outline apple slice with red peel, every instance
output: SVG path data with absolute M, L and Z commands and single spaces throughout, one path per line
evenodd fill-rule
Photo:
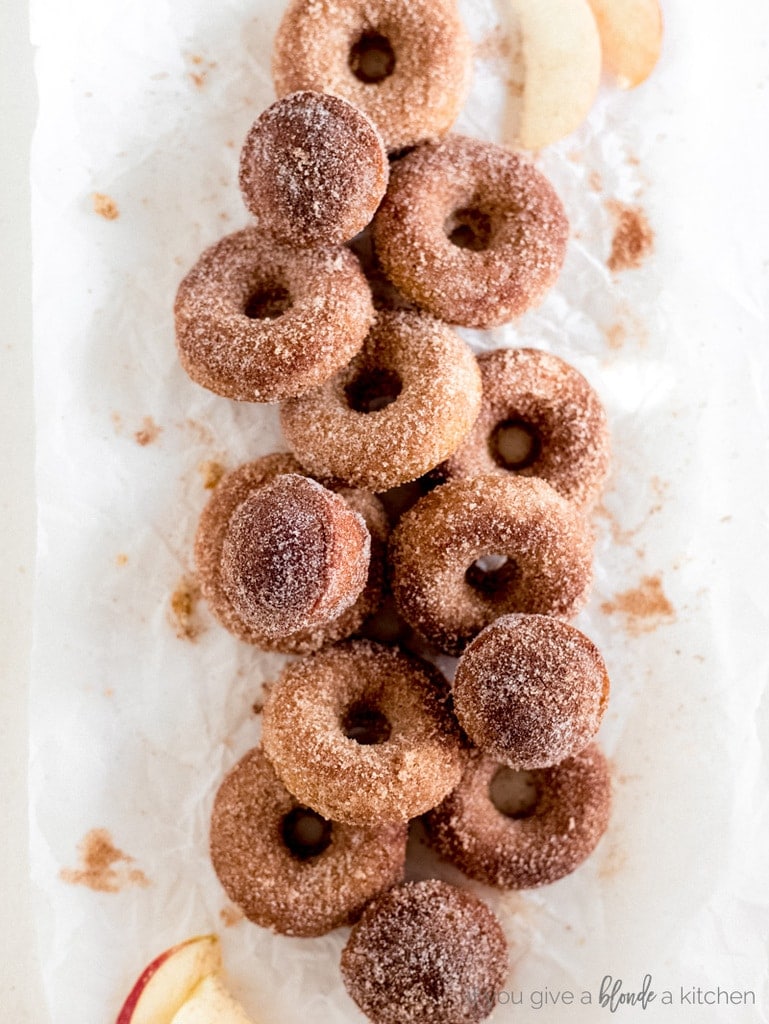
M 598 89 L 601 69 L 601 49 L 597 24 L 588 0 L 508 0 L 508 11 L 515 43 L 505 136 L 508 142 L 529 149 L 537 149 L 565 137 L 580 125 L 590 109 Z
M 604 64 L 609 71 L 616 75 L 618 83 L 622 88 L 633 88 L 645 80 L 656 65 L 661 50 L 663 30 L 662 15 L 658 0 L 589 0 L 597 23 L 602 47 Z
M 205 935 L 192 938 L 169 949 L 154 959 L 143 971 L 126 1000 L 118 1016 L 116 1024 L 170 1024 L 177 1012 L 204 978 L 210 975 L 218 975 L 222 969 L 220 944 L 216 935 Z
M 219 977 L 215 975 L 209 975 L 201 981 L 171 1020 L 170 1024 L 253 1024 L 239 1003 L 237 1003 L 223 985 Z

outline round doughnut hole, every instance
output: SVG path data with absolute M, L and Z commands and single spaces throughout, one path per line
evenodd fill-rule
M 534 465 L 541 453 L 541 440 L 538 433 L 532 425 L 520 420 L 507 420 L 497 425 L 489 440 L 491 455 L 500 467 L 513 471 L 521 470 Z
M 465 580 L 474 589 L 485 595 L 502 595 L 514 582 L 517 575 L 517 569 L 515 563 L 503 555 L 491 554 L 477 559 L 467 570 L 465 574 Z
M 395 54 L 389 40 L 377 32 L 365 32 L 358 39 L 351 48 L 349 58 L 349 66 L 356 78 L 360 81 L 367 84 L 376 84 L 391 76 L 394 72 L 396 61 Z
M 384 714 L 370 704 L 361 702 L 355 704 L 347 710 L 342 720 L 342 729 L 346 737 L 361 745 L 376 745 L 384 743 L 389 739 L 391 732 L 391 726 Z
M 345 387 L 345 395 L 349 406 L 352 410 L 363 413 L 375 412 L 385 408 L 394 402 L 402 391 L 402 383 L 398 374 L 392 371 L 383 369 L 364 370 Z
M 502 765 L 496 772 L 489 785 L 489 797 L 495 808 L 507 817 L 518 820 L 530 817 L 535 812 L 538 800 L 538 792 L 534 776 L 530 771 L 516 771 Z
M 481 209 L 474 206 L 454 211 L 445 221 L 444 230 L 450 241 L 456 247 L 476 252 L 487 250 L 490 246 L 493 232 L 492 218 Z
M 307 807 L 296 807 L 284 817 L 282 824 L 282 835 L 284 844 L 296 859 L 304 861 L 320 855 L 328 848 L 332 839 L 332 823 Z
M 292 303 L 290 293 L 283 287 L 276 285 L 263 288 L 251 295 L 245 304 L 244 313 L 249 319 L 275 319 L 281 316 L 291 308 Z

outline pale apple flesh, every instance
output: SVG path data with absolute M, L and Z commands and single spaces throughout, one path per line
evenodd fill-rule
M 116 1024 L 170 1024 L 175 1015 L 204 977 L 219 974 L 222 969 L 221 951 L 218 938 L 214 935 L 205 935 L 190 939 L 162 953 L 145 968 L 129 994 L 118 1016 Z
M 604 64 L 608 71 L 616 75 L 619 85 L 624 88 L 636 87 L 647 78 L 658 61 L 662 44 L 663 26 L 662 15 L 658 0 L 589 0 L 595 16 L 601 41 Z
M 223 985 L 219 977 L 215 975 L 210 975 L 203 979 L 173 1017 L 170 1024 L 253 1024 L 240 1004 L 236 1002 Z

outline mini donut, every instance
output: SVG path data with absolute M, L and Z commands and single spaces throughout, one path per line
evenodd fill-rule
M 340 373 L 310 393 L 282 404 L 280 422 L 289 445 L 306 471 L 320 479 L 340 480 L 350 485 L 380 492 L 415 479 L 433 468 L 455 450 L 474 422 L 481 400 L 480 377 L 472 351 L 452 330 L 429 316 L 402 311 L 379 311 L 361 353 Z
M 465 747 L 458 727 L 447 706 L 448 690 L 441 674 L 430 665 L 391 648 L 362 640 L 351 641 L 288 665 L 270 690 L 263 710 L 263 745 L 281 780 L 299 800 L 331 820 L 371 825 L 385 821 L 405 821 L 436 805 L 460 781 L 465 761 Z
M 284 473 L 253 491 L 232 513 L 223 542 L 220 569 L 223 588 L 243 621 L 268 637 L 279 639 L 306 628 L 325 625 L 351 606 L 366 584 L 370 554 L 370 538 L 363 518 L 349 507 L 343 498 L 304 476 Z
M 454 709 L 458 720 L 474 744 L 487 755 L 513 769 L 532 769 L 553 766 L 585 748 L 596 734 L 608 703 L 610 683 L 604 660 L 594 643 L 576 628 L 553 617 L 537 615 L 504 615 L 485 628 L 460 656 L 453 685 Z
M 374 1024 L 475 1024 L 488 1016 L 495 1006 L 508 970 L 508 947 L 501 925 L 489 907 L 474 895 L 438 879 L 399 884 L 370 904 L 352 930 L 341 957 L 342 976 L 349 995 Z
M 504 889 L 526 889 L 552 883 L 574 871 L 593 851 L 608 826 L 611 806 L 611 783 L 608 763 L 598 747 L 593 745 L 556 766 L 532 772 L 530 781 L 535 793 L 535 803 L 512 816 L 497 809 L 491 798 L 490 789 L 498 773 L 510 771 L 475 751 L 461 783 L 444 802 L 425 817 L 428 840 L 435 850 L 471 878 Z
M 483 396 L 480 413 L 471 432 L 456 452 L 436 471 L 445 479 L 470 477 L 493 472 L 504 474 L 509 472 L 543 478 L 564 497 L 582 507 L 589 507 L 597 500 L 609 471 L 610 451 L 606 414 L 598 396 L 581 374 L 560 358 L 540 350 L 522 348 L 488 351 L 477 357 L 483 383 Z
M 281 96 L 302 89 L 336 94 L 366 113 L 378 127 L 389 150 L 398 150 L 444 134 L 456 119 L 469 88 L 473 48 L 452 0 L 321 0 L 292 0 L 284 15 L 275 40 L 272 70 L 277 95 Z
M 542 480 L 526 477 L 487 475 L 467 480 L 452 480 L 423 497 L 404 515 L 393 534 L 390 545 L 391 583 L 397 608 L 404 619 L 435 646 L 454 656 L 485 627 L 502 615 L 514 612 L 572 618 L 585 602 L 592 578 L 592 536 L 587 522 L 577 509 Z
M 246 206 L 255 217 L 259 228 L 279 243 L 296 249 L 341 244 L 356 236 L 370 222 L 386 190 L 390 168 L 382 140 L 371 119 L 341 98 L 304 90 L 287 96 L 266 109 L 252 125 L 241 152 L 239 182 Z
M 301 805 L 283 786 L 260 747 L 248 752 L 224 778 L 215 797 L 210 830 L 210 852 L 215 872 L 226 892 L 252 922 L 285 935 L 318 936 L 355 921 L 369 901 L 403 879 L 407 828 L 391 824 L 365 828 L 327 821 Z
M 569 225 L 562 205 L 550 182 L 518 153 L 474 138 L 454 134 L 439 143 L 427 143 L 405 156 L 392 168 L 388 192 L 373 222 L 375 247 L 384 272 L 405 297 L 446 322 L 471 327 L 487 328 L 507 323 L 541 301 L 558 276 L 565 256 Z
M 313 389 L 345 365 L 360 348 L 374 316 L 370 290 L 355 256 L 345 247 L 332 247 L 300 252 L 277 247 L 256 228 L 248 228 L 227 236 L 205 251 L 180 285 L 175 302 L 176 339 L 180 362 L 192 380 L 219 395 L 240 401 L 277 402 Z
M 340 494 L 350 508 L 363 517 L 371 539 L 371 551 L 366 585 L 355 602 L 331 621 L 297 630 L 287 636 L 277 637 L 268 633 L 243 612 L 242 603 L 232 600 L 222 572 L 223 553 L 231 521 L 237 510 L 265 485 L 284 475 L 301 473 L 301 466 L 290 454 L 276 453 L 246 464 L 227 475 L 219 482 L 200 519 L 195 544 L 195 558 L 201 591 L 211 610 L 224 627 L 236 636 L 262 649 L 287 653 L 306 654 L 343 639 L 358 629 L 367 617 L 380 606 L 383 594 L 385 546 L 388 534 L 387 518 L 381 503 L 372 495 L 358 490 L 341 490 Z

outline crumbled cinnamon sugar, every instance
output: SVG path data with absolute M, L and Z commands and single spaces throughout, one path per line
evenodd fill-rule
M 655 235 L 641 207 L 623 204 L 613 199 L 606 204 L 615 219 L 615 230 L 613 235 L 611 252 L 607 264 L 610 271 L 615 272 L 638 268 L 651 250 Z
M 200 587 L 195 577 L 188 575 L 180 580 L 170 599 L 170 619 L 178 638 L 192 641 L 196 640 L 204 629 L 197 618 L 196 611 L 198 601 L 200 597 Z
M 611 350 L 617 351 L 621 349 L 627 339 L 627 328 L 622 322 L 616 322 L 606 329 L 605 334 L 607 339 L 608 345 Z
M 588 176 L 588 186 L 594 191 L 599 193 L 603 191 L 603 179 L 598 171 L 592 170 Z
M 508 61 L 512 57 L 514 46 L 509 34 L 500 26 L 496 26 L 489 32 L 474 46 L 475 58 L 482 60 L 494 61 L 501 60 Z
M 146 446 L 154 442 L 159 436 L 162 430 L 149 415 L 143 419 L 141 428 L 134 433 L 134 440 L 142 447 Z
M 243 912 L 239 907 L 233 906 L 226 906 L 219 911 L 220 918 L 224 926 L 228 928 L 234 926 L 246 917 Z
M 189 55 L 188 59 L 195 69 L 189 72 L 189 77 L 197 88 L 202 88 L 205 84 L 210 70 L 216 68 L 216 62 L 206 60 L 199 54 Z
M 70 884 L 86 886 L 94 891 L 114 893 L 119 892 L 128 885 L 148 886 L 150 882 L 142 870 L 125 866 L 118 868 L 118 864 L 130 865 L 135 859 L 114 846 L 109 831 L 98 828 L 88 832 L 78 846 L 82 867 L 76 869 L 62 868 L 59 875 L 62 880 Z
M 120 553 L 115 557 L 115 562 L 118 567 L 124 567 L 128 562 L 128 555 L 124 553 Z
M 117 204 L 114 199 L 107 195 L 102 193 L 93 193 L 93 207 L 95 212 L 106 220 L 115 220 L 120 216 Z
M 204 488 L 208 490 L 213 490 L 218 484 L 224 475 L 226 471 L 225 467 L 220 463 L 214 460 L 204 460 L 198 467 L 198 471 L 202 478 Z
M 627 633 L 635 636 L 654 630 L 662 621 L 675 619 L 675 609 L 663 591 L 661 576 L 658 574 L 654 576 L 645 576 L 638 586 L 616 595 L 613 600 L 603 602 L 600 610 L 606 614 L 620 614 L 625 616 Z

